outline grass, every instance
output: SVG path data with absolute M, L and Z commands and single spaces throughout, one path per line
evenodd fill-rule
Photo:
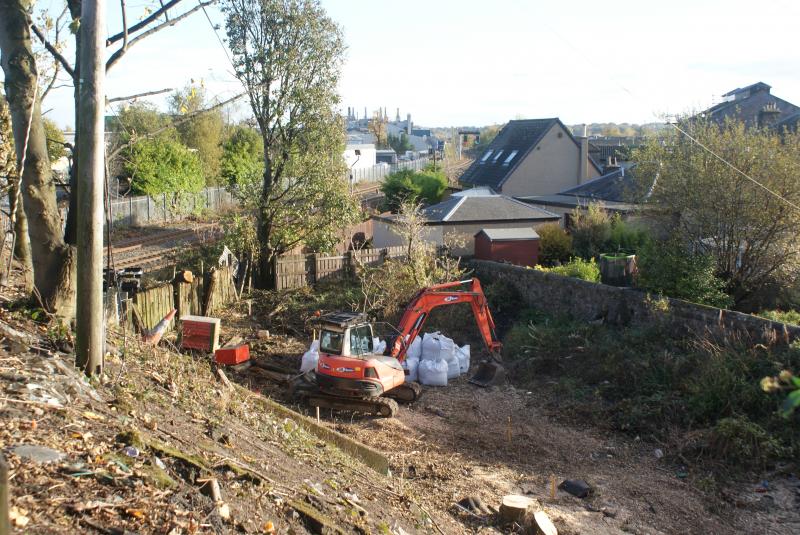
M 800 369 L 800 345 L 767 348 L 735 341 L 724 343 L 703 339 L 677 338 L 662 326 L 620 327 L 580 322 L 565 316 L 558 317 L 520 306 L 516 318 L 508 323 L 503 334 L 504 354 L 514 381 L 526 388 L 541 386 L 551 389 L 553 397 L 552 407 L 559 415 L 575 418 L 589 418 L 611 429 L 664 441 L 673 440 L 684 432 L 698 431 L 703 438 L 692 453 L 722 460 L 734 465 L 765 465 L 773 460 L 795 456 L 800 452 L 800 418 L 784 419 L 777 412 L 781 399 L 781 394 L 770 395 L 761 390 L 759 382 L 762 377 L 777 374 L 783 369 Z M 507 291 L 489 286 L 490 305 L 507 300 Z
M 768 310 L 757 313 L 757 315 L 770 320 L 783 323 L 787 323 L 796 325 L 800 325 L 800 311 L 796 310 L 788 310 L 784 311 L 778 310 Z

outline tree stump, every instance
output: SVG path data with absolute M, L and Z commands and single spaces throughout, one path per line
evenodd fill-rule
M 535 535 L 558 535 L 557 529 L 544 511 L 538 511 L 534 513 L 533 518 L 532 526 L 535 530 Z
M 499 510 L 501 523 L 506 524 L 516 523 L 524 526 L 526 514 L 532 506 L 536 503 L 534 499 L 520 495 L 507 495 L 503 497 Z

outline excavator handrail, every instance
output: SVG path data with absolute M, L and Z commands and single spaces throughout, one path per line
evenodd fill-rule
M 495 333 L 495 325 L 479 280 L 473 278 L 465 280 L 439 284 L 419 290 L 408 304 L 397 328 L 400 333 L 394 340 L 390 354 L 402 362 L 405 358 L 406 352 L 414 340 L 420 333 L 430 311 L 438 307 L 468 302 L 471 306 L 480 333 L 487 350 L 493 354 L 500 352 L 502 345 Z M 469 290 L 452 290 L 470 284 Z

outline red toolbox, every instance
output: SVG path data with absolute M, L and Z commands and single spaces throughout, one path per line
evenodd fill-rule
M 220 319 L 216 318 L 200 316 L 187 315 L 180 317 L 181 325 L 181 346 L 185 349 L 195 349 L 207 351 L 215 351 L 219 346 L 220 324 Z
M 220 348 L 215 351 L 215 360 L 218 364 L 229 365 L 237 365 L 249 360 L 249 344 L 240 344 L 233 346 L 227 346 Z

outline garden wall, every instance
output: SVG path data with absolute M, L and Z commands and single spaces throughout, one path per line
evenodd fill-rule
M 740 338 L 763 344 L 786 343 L 800 338 L 800 327 L 773 321 L 743 313 L 690 303 L 679 299 L 653 297 L 642 291 L 630 288 L 619 288 L 512 265 L 472 259 L 468 264 L 482 282 L 504 281 L 516 288 L 522 298 L 528 305 L 549 313 L 564 314 L 587 321 L 601 321 L 616 325 L 642 325 L 665 320 L 677 333 L 728 338 Z

